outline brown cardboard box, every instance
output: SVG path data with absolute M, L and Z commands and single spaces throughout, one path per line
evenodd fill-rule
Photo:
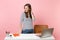
M 34 33 L 42 33 L 43 29 L 49 28 L 48 27 L 48 25 L 35 25 L 34 28 Z

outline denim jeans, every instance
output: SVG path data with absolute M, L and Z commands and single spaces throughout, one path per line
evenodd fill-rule
M 22 32 L 23 34 L 34 33 L 34 30 L 32 29 L 24 29 L 26 30 L 22 30 Z

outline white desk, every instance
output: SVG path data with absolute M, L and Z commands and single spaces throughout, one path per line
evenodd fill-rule
M 5 37 L 5 39 L 3 40 L 55 40 L 55 38 L 53 36 L 45 38 L 41 38 L 37 36 L 35 35 L 37 34 L 21 34 L 20 36 L 14 37 L 15 36 L 9 37 Z

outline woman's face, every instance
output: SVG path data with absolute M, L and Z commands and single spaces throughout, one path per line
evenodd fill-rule
M 29 7 L 27 6 L 25 6 L 24 11 L 27 12 L 29 11 Z

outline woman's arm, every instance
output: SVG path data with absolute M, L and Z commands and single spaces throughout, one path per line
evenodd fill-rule
M 22 24 L 24 20 L 24 13 L 22 13 L 20 17 L 20 26 L 22 29 Z

